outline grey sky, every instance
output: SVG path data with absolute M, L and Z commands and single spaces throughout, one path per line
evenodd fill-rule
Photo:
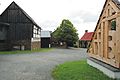
M 74 25 L 78 31 L 80 38 L 83 35 L 85 30 L 88 29 L 90 32 L 95 30 L 94 29 L 95 27 L 99 16 L 105 1 L 106 0 L 14 0 L 20 7 L 24 10 L 34 19 L 36 23 L 41 26 L 43 30 L 48 30 L 55 31 L 53 30 L 57 28 L 56 27 L 60 25 L 60 24 L 63 19 L 69 19 Z M 1 5 L 0 6 L 0 13 L 2 13 L 5 9 L 13 0 L 4 0 L 0 0 Z

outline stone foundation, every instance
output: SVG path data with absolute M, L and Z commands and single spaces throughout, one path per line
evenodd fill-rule
M 34 49 L 40 49 L 41 48 L 41 44 L 40 41 L 35 41 L 37 42 L 31 42 L 31 50 Z
M 9 43 L 0 43 L 0 51 L 3 50 L 28 50 L 37 49 L 41 48 L 41 43 L 42 42 L 38 41 L 31 42 L 31 40 L 21 40 L 19 41 L 12 41 L 8 44 Z
M 111 78 L 116 79 L 120 79 L 120 69 L 118 69 L 114 67 L 103 62 L 93 58 L 88 58 L 87 61 L 88 64 L 98 69 Z
M 13 41 L 15 42 L 12 41 L 10 46 L 11 50 L 31 50 L 31 41 L 29 40 L 20 40 L 18 41 Z

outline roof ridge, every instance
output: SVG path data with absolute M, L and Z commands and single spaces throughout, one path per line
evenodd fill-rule
M 95 33 L 93 32 L 85 32 L 88 33 Z
M 26 12 L 20 7 L 20 6 L 13 1 L 12 3 L 15 3 L 15 4 L 22 12 L 30 21 L 38 27 L 40 26 L 38 25 L 37 24 Z

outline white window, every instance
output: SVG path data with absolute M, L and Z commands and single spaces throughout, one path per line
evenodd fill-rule
M 40 29 L 38 27 L 34 26 L 33 33 L 33 37 L 36 38 L 40 38 Z

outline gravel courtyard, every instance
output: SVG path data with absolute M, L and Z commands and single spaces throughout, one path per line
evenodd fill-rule
M 51 72 L 53 68 L 57 65 L 67 61 L 72 61 L 76 60 L 85 59 L 87 57 L 86 50 L 87 49 L 53 49 L 53 50 L 48 52 L 44 52 L 29 54 L 22 54 L 6 55 L 0 55 L 0 80 L 53 80 L 51 76 Z

